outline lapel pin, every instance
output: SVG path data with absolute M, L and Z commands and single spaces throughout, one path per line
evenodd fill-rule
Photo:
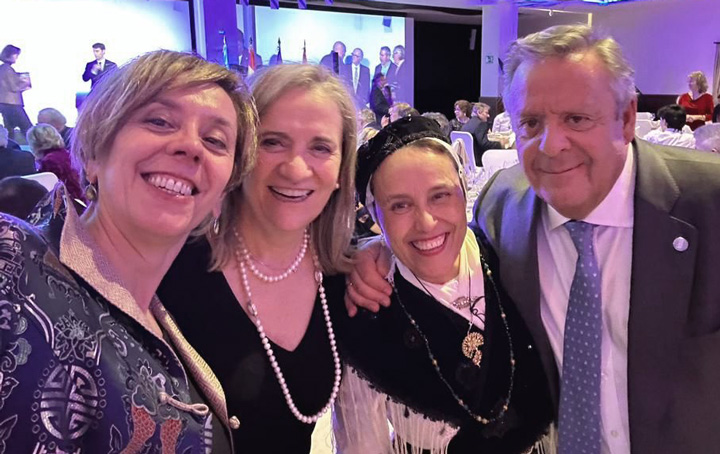
M 673 246 L 675 250 L 679 252 L 683 252 L 687 250 L 689 245 L 688 241 L 684 238 L 684 237 L 680 236 L 676 238 L 675 238 L 673 242 Z

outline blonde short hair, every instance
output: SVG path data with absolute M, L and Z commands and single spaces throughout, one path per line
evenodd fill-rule
M 688 78 L 694 80 L 697 85 L 699 93 L 703 93 L 707 92 L 709 85 L 706 77 L 702 71 L 694 71 L 688 75 Z
M 41 123 L 32 127 L 27 131 L 26 136 L 27 141 L 34 155 L 38 158 L 42 158 L 48 150 L 65 148 L 64 140 L 57 130 L 52 125 Z
M 520 65 L 525 62 L 535 62 L 553 57 L 566 58 L 592 52 L 601 59 L 611 76 L 611 86 L 619 113 L 636 97 L 634 75 L 634 71 L 624 57 L 619 45 L 613 38 L 602 35 L 587 25 L 576 24 L 554 26 L 536 33 L 531 34 L 512 43 L 509 50 L 505 61 L 504 90 L 503 97 L 505 105 L 509 107 L 515 102 L 511 87 L 514 76 Z
M 150 103 L 163 93 L 174 89 L 209 84 L 215 84 L 225 91 L 230 98 L 237 114 L 237 140 L 235 144 L 234 166 L 226 191 L 238 186 L 247 169 L 251 168 L 254 154 L 249 152 L 255 145 L 257 116 L 248 92 L 236 74 L 217 64 L 209 62 L 194 54 L 163 50 L 159 50 L 142 55 L 104 77 L 83 103 L 73 135 L 71 152 L 79 169 L 85 178 L 85 168 L 90 161 L 104 159 L 108 154 L 118 133 L 138 109 Z M 208 225 L 207 219 L 203 227 Z
M 342 137 L 341 166 L 339 176 L 339 189 L 334 192 L 319 216 L 310 225 L 311 242 L 315 245 L 322 270 L 327 273 L 348 272 L 350 263 L 348 253 L 354 225 L 354 215 L 355 199 L 354 182 L 356 159 L 357 128 L 355 106 L 344 84 L 328 70 L 322 66 L 301 64 L 290 64 L 267 67 L 257 72 L 251 80 L 250 84 L 260 121 L 273 104 L 286 92 L 296 89 L 302 89 L 319 93 L 338 106 L 342 117 Z M 209 234 L 208 238 L 212 246 L 213 254 L 213 269 L 220 269 L 231 259 L 235 241 L 232 235 L 215 235 Z M 225 197 L 222 209 L 222 225 L 237 226 L 237 218 L 243 215 L 240 211 L 241 189 L 237 187 Z M 256 162 L 257 148 L 252 148 L 252 161 Z

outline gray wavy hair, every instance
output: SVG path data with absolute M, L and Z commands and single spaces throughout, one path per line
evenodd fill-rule
M 522 63 L 529 62 L 534 62 L 553 57 L 565 58 L 593 52 L 599 57 L 611 75 L 611 86 L 619 113 L 636 97 L 634 75 L 634 71 L 625 58 L 618 43 L 612 38 L 602 34 L 587 25 L 578 24 L 554 26 L 536 33 L 531 34 L 512 43 L 506 57 L 505 65 L 504 88 L 503 98 L 510 111 L 514 110 L 514 94 L 511 89 L 512 82 L 517 70 Z

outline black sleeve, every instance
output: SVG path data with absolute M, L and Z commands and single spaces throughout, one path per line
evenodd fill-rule
M 82 76 L 83 81 L 87 81 L 92 80 L 94 79 L 96 75 L 92 74 L 91 69 L 92 71 L 93 62 L 90 62 L 86 64 L 85 70 Z

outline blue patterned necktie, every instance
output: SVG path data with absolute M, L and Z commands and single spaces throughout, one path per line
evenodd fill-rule
M 600 398 L 601 349 L 602 335 L 601 275 L 598 265 L 593 244 L 593 235 L 594 225 L 579 221 L 570 221 L 564 224 L 572 239 L 578 254 L 575 273 L 571 287 L 565 324 L 559 416 L 559 454 L 599 454 L 601 447 Z

